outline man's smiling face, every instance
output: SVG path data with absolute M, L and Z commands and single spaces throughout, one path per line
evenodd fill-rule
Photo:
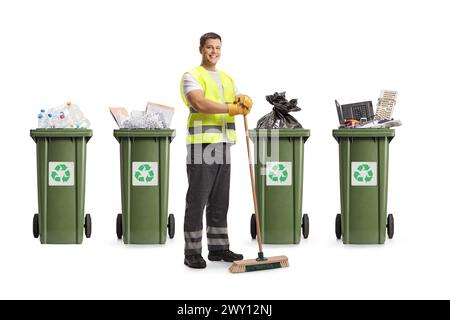
M 200 50 L 204 62 L 206 62 L 211 65 L 216 65 L 220 58 L 221 54 L 221 40 L 217 39 L 207 39 L 204 45 Z

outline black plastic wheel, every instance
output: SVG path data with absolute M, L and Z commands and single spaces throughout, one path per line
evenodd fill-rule
M 307 239 L 309 235 L 309 218 L 308 214 L 303 214 L 302 221 L 302 231 L 304 239 Z
M 116 231 L 117 237 L 118 239 L 122 239 L 123 233 L 123 229 L 122 214 L 118 214 L 116 220 Z
M 168 230 L 168 234 L 170 239 L 173 239 L 175 234 L 175 218 L 173 214 L 169 214 L 168 219 L 168 226 L 167 224 Z
M 394 218 L 392 214 L 388 214 L 387 221 L 387 230 L 388 238 L 391 239 L 393 238 L 394 234 Z
M 252 214 L 251 216 L 250 231 L 252 239 L 255 239 L 257 235 L 256 224 L 256 218 L 255 214 Z
M 86 214 L 85 219 L 85 224 L 84 226 L 85 230 L 85 234 L 86 238 L 90 238 L 91 237 L 92 229 L 92 222 L 90 214 Z
M 38 238 L 39 236 L 39 215 L 37 214 L 35 214 L 33 218 L 33 232 L 34 238 Z
M 337 239 L 341 239 L 342 233 L 341 215 L 342 214 L 338 214 L 336 215 L 335 224 L 335 232 Z

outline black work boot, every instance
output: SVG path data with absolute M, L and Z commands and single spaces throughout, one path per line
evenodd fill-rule
M 211 261 L 219 261 L 232 262 L 236 261 L 241 260 L 243 259 L 243 255 L 235 253 L 229 250 L 222 250 L 220 251 L 210 251 L 208 255 L 208 259 Z
M 190 268 L 201 269 L 206 268 L 206 262 L 203 258 L 201 254 L 195 254 L 197 255 L 193 255 L 185 256 L 184 263 L 186 265 L 190 267 Z

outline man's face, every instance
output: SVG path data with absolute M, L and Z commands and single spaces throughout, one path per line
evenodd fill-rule
M 217 39 L 207 39 L 204 45 L 200 50 L 201 53 L 203 58 L 203 61 L 206 61 L 213 65 L 216 65 L 220 58 L 221 54 L 221 40 Z

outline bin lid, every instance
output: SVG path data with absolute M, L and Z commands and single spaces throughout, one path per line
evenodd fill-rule
M 252 140 L 255 140 L 256 137 L 268 137 L 277 136 L 281 138 L 304 138 L 305 141 L 309 138 L 310 134 L 310 130 L 308 129 L 298 128 L 283 128 L 281 129 L 255 129 L 249 130 L 249 135 Z
M 30 135 L 35 142 L 37 138 L 70 138 L 85 137 L 88 141 L 92 136 L 94 132 L 90 129 L 83 129 L 61 128 L 49 128 L 47 129 L 41 128 L 35 129 L 30 130 Z
M 138 138 L 157 138 L 170 137 L 170 141 L 172 141 L 176 135 L 176 131 L 173 129 L 116 129 L 113 133 L 115 138 L 120 142 L 120 138 L 127 138 L 131 137 Z
M 339 142 L 339 138 L 385 138 L 385 137 L 389 138 L 389 141 L 393 139 L 395 135 L 395 129 L 377 128 L 370 128 L 372 129 L 364 128 L 342 129 L 335 129 L 332 133 L 334 138 Z

